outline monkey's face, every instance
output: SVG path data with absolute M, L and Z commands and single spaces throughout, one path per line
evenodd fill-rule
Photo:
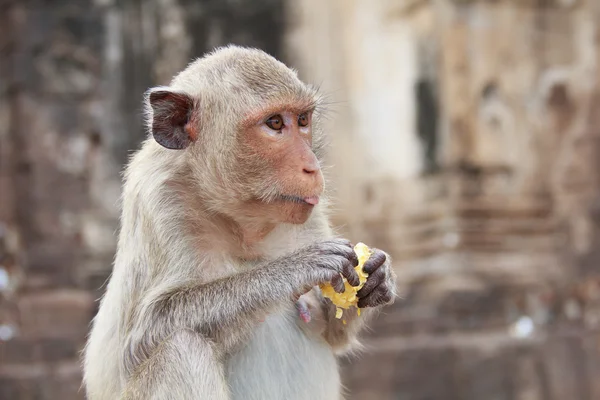
M 312 107 L 303 107 L 299 105 L 291 104 L 285 106 L 281 105 L 249 115 L 244 121 L 239 140 L 243 149 L 238 160 L 239 169 L 248 173 L 245 177 L 252 194 L 248 202 L 249 210 L 257 216 L 273 222 L 300 224 L 307 220 L 314 206 L 318 204 L 324 188 L 324 181 L 319 162 L 312 149 Z
M 157 142 L 168 149 L 184 150 L 181 154 L 188 159 L 197 175 L 194 180 L 201 185 L 199 196 L 209 196 L 213 207 L 235 219 L 256 222 L 302 224 L 308 219 L 324 190 L 324 181 L 318 160 L 312 149 L 314 100 L 307 98 L 292 98 L 288 100 L 282 95 L 265 106 L 254 106 L 237 116 L 224 106 L 212 115 L 196 108 L 194 99 L 184 93 L 167 90 L 151 91 L 149 98 L 153 109 L 152 132 Z M 199 114 L 208 115 L 202 125 L 196 121 Z M 227 119 L 222 114 L 230 115 Z

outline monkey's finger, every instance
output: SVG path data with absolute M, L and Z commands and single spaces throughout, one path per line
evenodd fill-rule
M 332 240 L 333 243 L 341 245 L 346 247 L 353 248 L 353 245 L 351 241 L 346 239 L 344 239 L 338 238 L 340 239 L 336 239 Z
M 323 241 L 316 244 L 319 246 L 326 252 L 330 252 L 333 249 L 341 248 L 352 249 L 353 247 L 352 243 L 348 240 L 347 239 L 343 239 L 337 238 L 339 239 L 331 239 Z
M 332 249 L 330 254 L 342 256 L 343 257 L 352 264 L 352 268 L 358 265 L 358 258 L 356 254 L 353 249 L 354 248 L 348 247 L 337 247 L 336 249 Z
M 342 273 L 343 275 L 352 286 L 358 286 L 360 283 L 360 279 L 352 264 L 351 263 L 346 261 L 345 263 L 344 261 Z
M 351 245 L 347 245 L 338 241 L 332 241 L 324 244 L 324 249 L 322 250 L 323 254 L 330 254 L 341 255 L 349 259 L 351 258 L 354 251 Z
M 345 291 L 345 287 L 342 276 L 339 274 L 335 274 L 331 281 L 330 281 L 333 288 L 337 293 L 342 293 Z
M 369 275 L 364 285 L 357 293 L 357 297 L 362 298 L 367 297 L 374 289 L 382 284 L 386 279 L 386 273 L 385 269 L 377 269 L 374 273 Z
M 349 251 L 348 251 L 343 254 L 346 259 L 350 261 L 352 267 L 356 267 L 357 266 L 359 262 L 357 254 L 355 253 L 353 249 L 349 249 Z
M 356 267 L 359 263 L 358 257 L 354 250 L 353 250 L 349 256 L 349 260 L 352 264 L 352 267 Z
M 381 285 L 367 296 L 363 298 L 359 299 L 357 304 L 359 308 L 374 307 L 385 304 L 391 302 L 393 295 L 385 285 Z
M 386 262 L 387 258 L 386 254 L 379 250 L 374 250 L 374 253 L 370 257 L 364 264 L 363 269 L 367 274 L 371 274 L 379 268 Z

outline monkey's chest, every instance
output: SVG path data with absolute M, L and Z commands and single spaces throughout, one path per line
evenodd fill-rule
M 232 399 L 259 400 L 276 400 L 287 399 L 291 400 L 336 399 L 340 398 L 340 383 L 337 362 L 328 344 L 323 341 L 307 336 L 296 323 L 296 314 L 293 309 L 282 314 L 272 315 L 265 320 L 245 347 L 230 357 L 226 364 L 228 382 L 232 392 Z

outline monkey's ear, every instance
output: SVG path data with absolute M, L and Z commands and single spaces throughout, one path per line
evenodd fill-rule
M 196 137 L 195 127 L 190 124 L 190 120 L 193 112 L 194 102 L 192 98 L 186 94 L 179 92 L 172 91 L 167 88 L 157 88 L 150 91 L 148 95 L 148 102 L 151 108 L 152 116 L 150 123 L 150 129 L 155 140 L 164 147 L 170 149 L 184 149 L 192 143 Z

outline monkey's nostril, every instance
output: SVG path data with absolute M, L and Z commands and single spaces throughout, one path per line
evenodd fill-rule
M 319 170 L 319 165 L 316 163 L 306 163 L 303 167 L 303 173 L 311 175 L 316 174 Z

